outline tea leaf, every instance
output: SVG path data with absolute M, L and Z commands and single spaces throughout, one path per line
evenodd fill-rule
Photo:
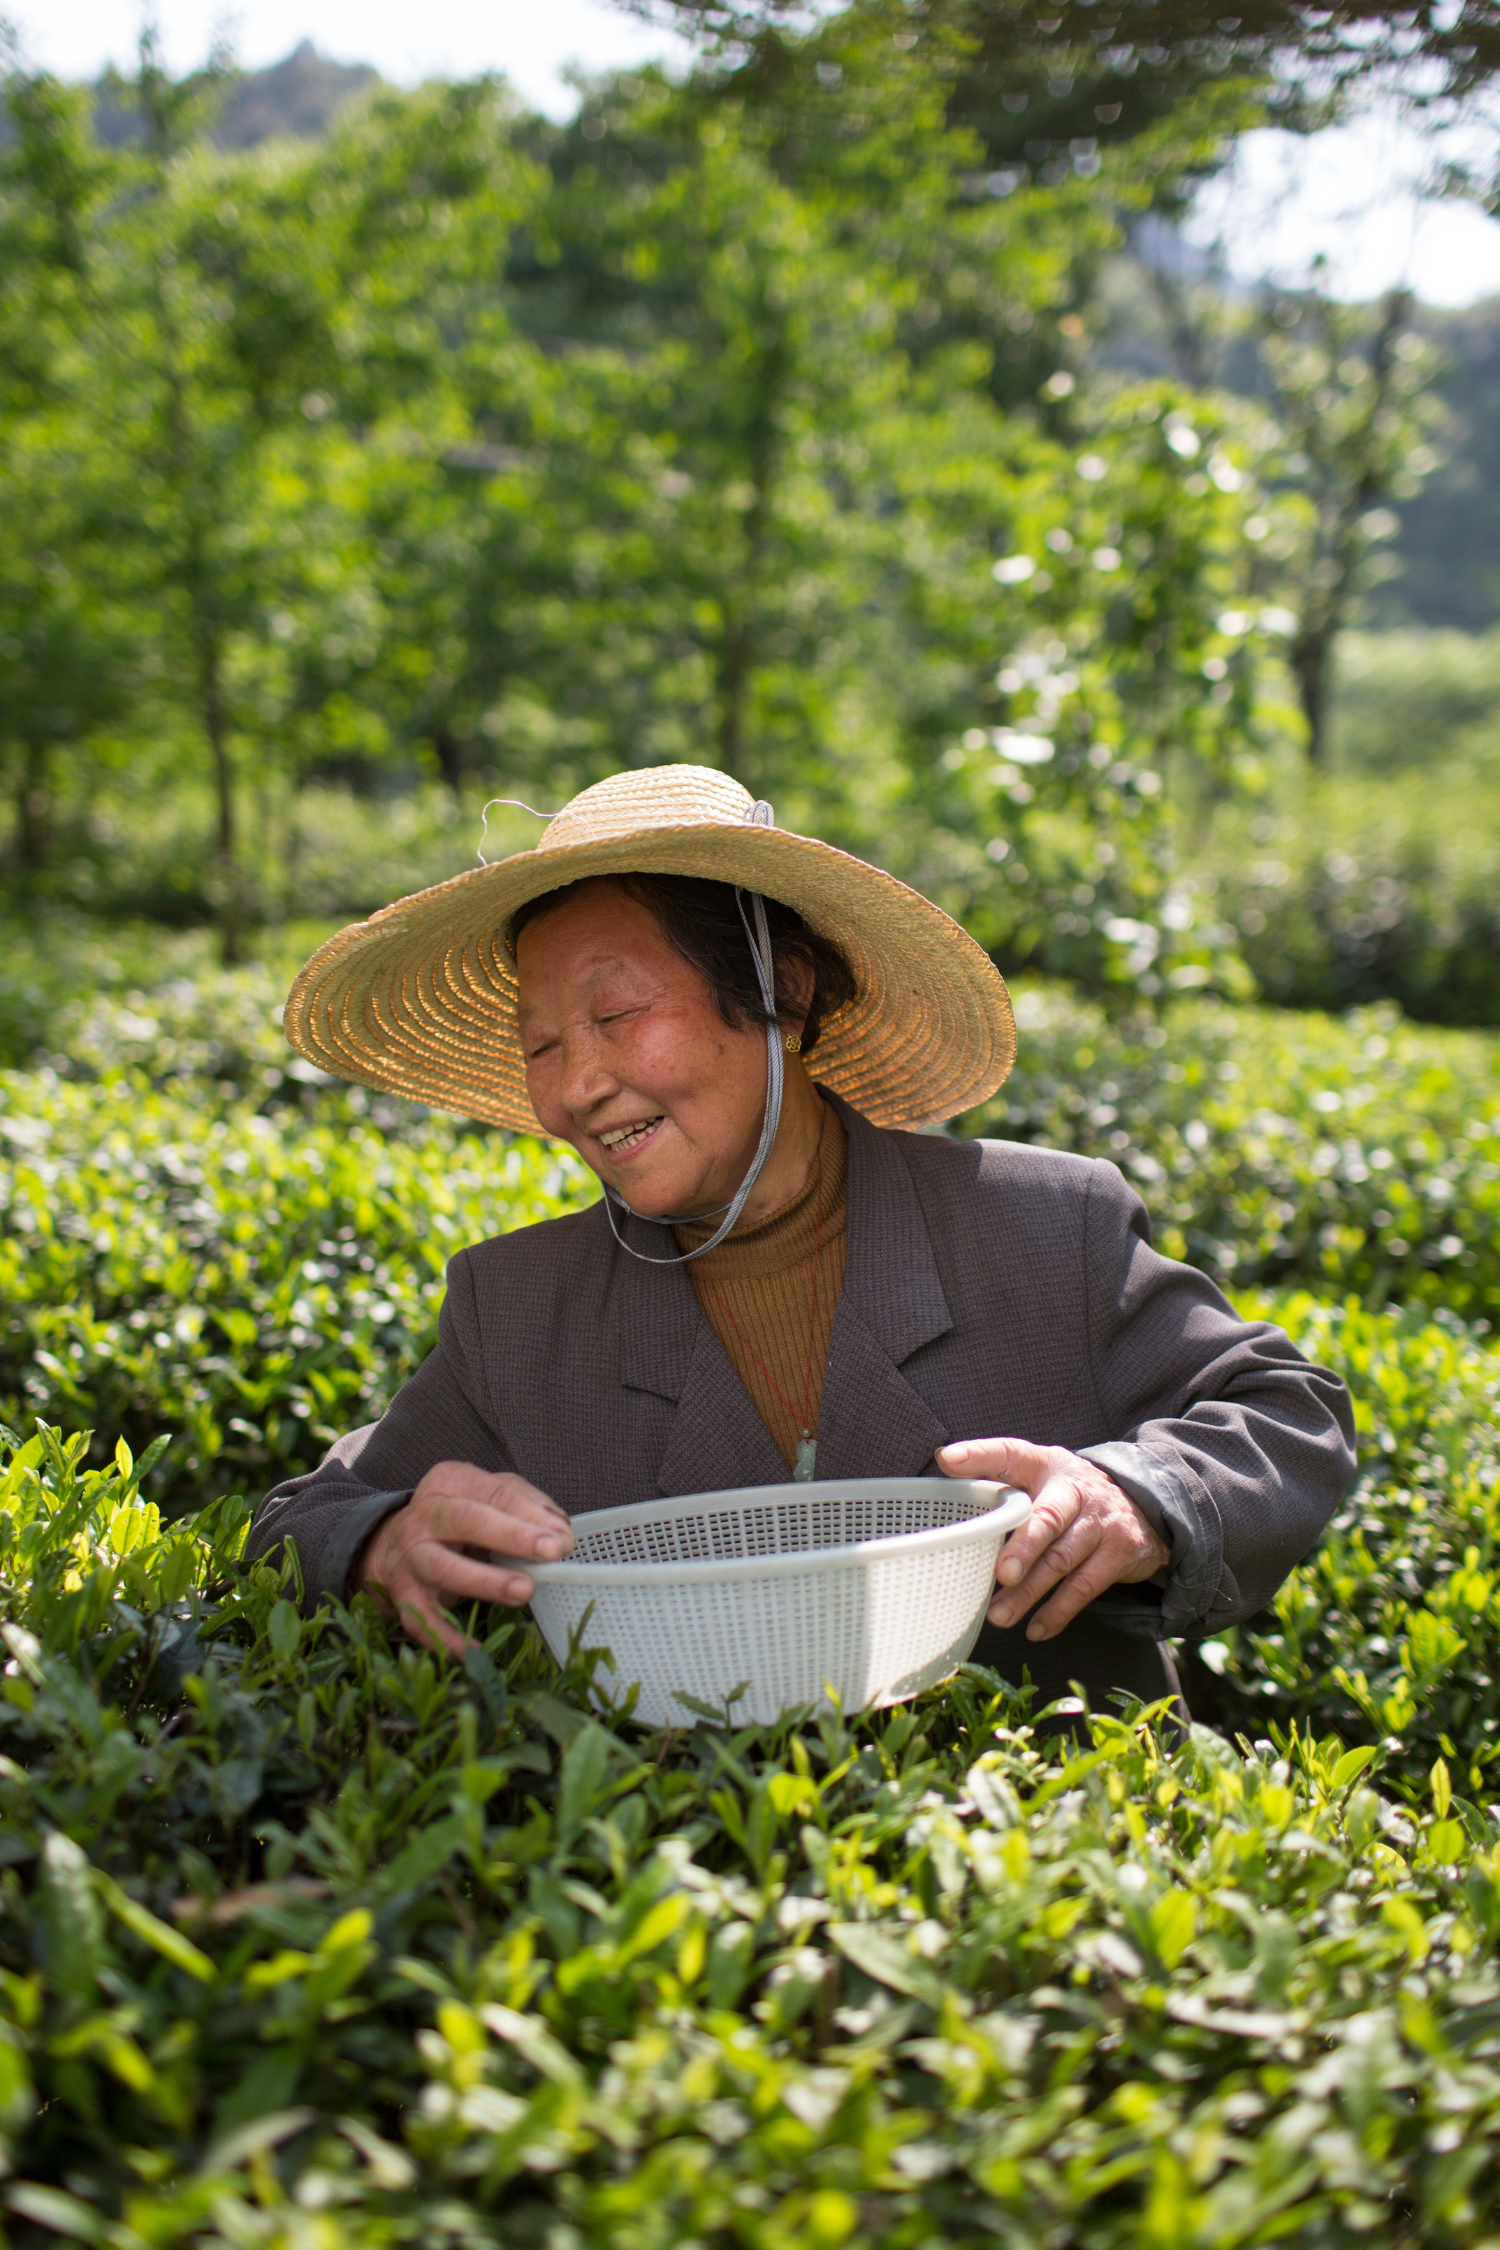
M 96 1868 L 92 1870 L 93 1880 L 107 1908 L 121 1923 L 168 1961 L 202 1982 L 213 1982 L 218 1975 L 214 1963 L 179 1932 L 157 1918 L 120 1888 L 112 1879 Z

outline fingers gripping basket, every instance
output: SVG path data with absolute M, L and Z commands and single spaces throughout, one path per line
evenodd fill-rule
M 566 1659 L 571 1639 L 611 1652 L 600 1678 L 613 1697 L 638 1682 L 637 1717 L 652 1725 L 691 1725 L 696 1715 L 682 1695 L 720 1710 L 733 1695 L 732 1718 L 770 1724 L 788 1706 L 823 1703 L 830 1688 L 846 1712 L 902 1700 L 952 1674 L 974 1644 L 993 1585 L 999 1547 L 1030 1510 L 1028 1496 L 987 1482 L 925 1478 L 864 1480 L 745 1488 L 590 1512 L 574 1520 L 576 1552 L 562 1563 L 523 1566 L 536 1584 L 532 1610 L 554 1657 Z

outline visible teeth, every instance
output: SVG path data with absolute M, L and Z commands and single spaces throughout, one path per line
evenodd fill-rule
M 599 1136 L 601 1146 L 613 1151 L 631 1148 L 649 1134 L 663 1120 L 658 1116 L 645 1121 L 609 1130 Z

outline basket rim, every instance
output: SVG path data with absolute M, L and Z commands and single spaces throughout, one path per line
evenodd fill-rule
M 1005 1535 L 1027 1519 L 1032 1499 L 1022 1489 L 979 1479 L 881 1478 L 828 1480 L 825 1491 L 876 1484 L 886 1488 L 928 1487 L 940 1481 L 946 1488 L 999 1494 L 996 1504 L 979 1514 L 919 1531 L 785 1553 L 737 1557 L 704 1557 L 643 1563 L 572 1561 L 541 1563 L 506 1557 L 504 1566 L 523 1572 L 539 1585 L 606 1585 L 663 1586 L 671 1584 L 729 1583 L 758 1578 L 831 1573 L 881 1559 L 901 1559 L 959 1543 L 979 1535 Z M 693 1501 L 743 1504 L 752 1495 L 760 1506 L 773 1496 L 803 1500 L 816 1486 L 788 1485 L 735 1488 L 720 1493 L 677 1496 L 669 1500 L 587 1512 L 590 1517 L 609 1520 L 609 1528 L 623 1521 L 672 1520 L 668 1511 Z

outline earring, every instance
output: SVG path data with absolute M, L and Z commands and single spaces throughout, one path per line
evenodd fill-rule
M 785 1047 L 787 1052 L 794 1055 L 800 1053 L 802 1043 L 800 1036 L 794 1033 L 788 1032 L 785 1036 Z

